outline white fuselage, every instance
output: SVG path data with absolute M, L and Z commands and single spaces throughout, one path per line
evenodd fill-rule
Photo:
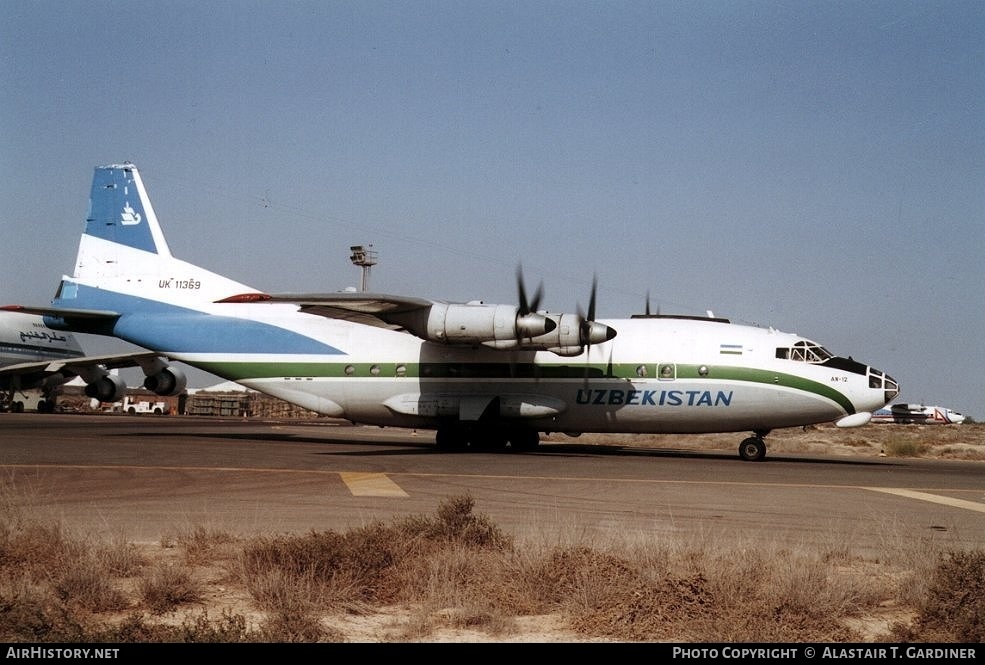
M 429 343 L 409 334 L 301 313 L 294 306 L 251 304 L 209 307 L 225 317 L 260 319 L 276 327 L 299 332 L 340 351 L 336 354 L 266 354 L 170 352 L 171 356 L 252 388 L 332 416 L 368 424 L 431 428 L 446 419 L 479 420 L 494 401 L 500 415 L 541 431 L 588 432 L 701 432 L 759 430 L 831 421 L 855 412 L 875 410 L 886 403 L 882 384 L 875 387 L 864 365 L 850 371 L 822 364 L 777 357 L 777 350 L 805 341 L 800 337 L 774 330 L 713 321 L 666 318 L 645 318 L 602 321 L 618 331 L 616 339 L 590 347 L 579 356 L 561 357 L 547 351 L 507 351 Z

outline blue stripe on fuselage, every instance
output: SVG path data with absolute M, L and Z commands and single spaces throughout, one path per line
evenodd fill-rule
M 149 225 L 130 169 L 125 167 L 96 167 L 90 197 L 90 209 L 85 228 L 86 234 L 126 246 L 150 252 L 156 251 Z
M 342 355 L 343 351 L 305 335 L 270 324 L 251 320 L 205 313 L 160 302 L 78 285 L 75 299 L 56 299 L 52 304 L 57 307 L 80 308 L 124 312 L 112 328 L 113 335 L 140 346 L 165 353 L 253 353 L 276 354 L 319 354 Z

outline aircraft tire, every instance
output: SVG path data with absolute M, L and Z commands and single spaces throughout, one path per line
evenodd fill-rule
M 484 451 L 498 451 L 506 448 L 508 441 L 507 434 L 497 428 L 490 428 L 481 430 L 473 429 L 470 438 L 470 444 L 473 449 Z
M 437 430 L 435 439 L 437 450 L 445 452 L 457 452 L 464 451 L 468 446 L 468 440 L 467 433 L 460 428 L 452 427 L 444 427 Z
M 533 450 L 539 445 L 539 434 L 536 430 L 522 429 L 517 429 L 512 431 L 509 437 L 509 444 L 511 449 L 518 452 L 525 452 Z
M 744 439 L 739 446 L 739 454 L 740 458 L 746 461 L 761 461 L 766 456 L 766 445 L 762 438 L 754 436 Z

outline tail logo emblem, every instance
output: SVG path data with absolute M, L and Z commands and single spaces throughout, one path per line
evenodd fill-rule
M 124 225 L 136 225 L 140 223 L 142 219 L 141 215 L 135 211 L 133 207 L 127 201 L 121 213 L 121 223 Z

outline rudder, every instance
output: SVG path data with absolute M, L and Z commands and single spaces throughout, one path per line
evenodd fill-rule
M 167 257 L 172 256 L 160 228 L 157 218 L 136 167 L 130 163 L 119 165 L 100 166 L 95 168 L 90 198 L 90 209 L 86 221 L 85 234 L 102 240 Z

